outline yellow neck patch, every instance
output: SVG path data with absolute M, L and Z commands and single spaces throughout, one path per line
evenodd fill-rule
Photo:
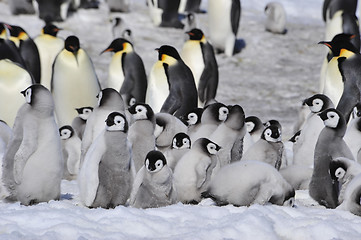
M 162 54 L 161 61 L 169 65 L 170 66 L 175 65 L 177 62 L 178 61 L 174 58 L 168 55 L 164 54 Z
M 341 49 L 340 52 L 340 57 L 346 57 L 347 58 L 354 55 L 356 53 L 353 53 L 353 52 L 346 49 Z

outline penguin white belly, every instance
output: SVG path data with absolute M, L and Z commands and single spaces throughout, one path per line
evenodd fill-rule
M 32 83 L 31 77 L 28 72 L 24 69 L 15 64 L 9 60 L 5 59 L 6 60 L 0 60 L 0 102 L 2 103 L 0 106 L 0 111 L 1 119 L 5 121 L 12 128 L 18 110 L 20 106 L 24 104 L 24 97 L 19 93 L 29 87 Z M 10 103 L 12 104 L 5 104 Z
M 162 17 L 163 11 L 161 8 L 158 8 L 158 1 L 156 0 L 147 0 L 149 11 L 149 13 L 154 25 L 157 26 L 159 26 L 160 25 L 162 21 Z M 152 3 L 153 1 L 154 3 L 154 4 Z
M 150 105 L 154 112 L 155 113 L 156 113 L 160 112 L 161 108 L 169 94 L 169 88 L 168 83 L 162 63 L 159 61 L 155 63 L 150 73 L 150 76 L 148 82 L 148 86 L 146 96 L 146 103 Z
M 344 138 L 343 138 L 346 143 L 351 151 L 353 155 L 355 160 L 357 160 L 358 152 L 360 151 L 361 147 L 361 132 L 355 127 L 356 121 L 351 121 L 346 131 Z M 359 119 L 356 120 L 359 121 Z
M 326 24 L 325 41 L 331 41 L 334 36 L 343 32 L 342 23 L 342 16 L 343 12 L 344 11 L 340 10 L 335 13 L 334 14 L 332 19 L 329 18 L 329 16 L 327 16 Z M 326 14 L 329 15 L 329 13 Z
M 197 90 L 198 90 L 199 81 L 202 74 L 205 66 L 204 63 L 202 50 L 199 42 L 193 41 L 187 41 L 184 45 L 181 54 L 181 56 L 186 65 L 190 68 L 193 74 Z
M 325 82 L 323 93 L 331 99 L 335 106 L 337 106 L 343 92 L 344 86 L 343 82 L 342 77 L 338 69 L 338 62 L 337 58 L 334 58 L 329 62 L 326 73 Z
M 75 108 L 80 108 L 86 106 L 94 106 L 98 103 L 96 97 L 100 90 L 94 70 L 91 62 L 84 51 L 80 49 L 78 52 L 78 60 L 75 59 L 70 52 L 62 52 L 59 54 L 54 66 L 53 87 L 52 91 L 55 105 L 55 110 L 59 126 L 67 125 L 71 125 L 72 121 L 77 115 Z M 66 54 L 71 55 L 70 57 L 59 57 Z
M 113 56 L 110 64 L 108 74 L 109 72 L 108 81 L 108 88 L 112 88 L 118 91 L 119 92 L 124 81 L 124 74 L 122 66 L 122 56 L 123 52 L 118 52 L 113 55 Z
M 37 46 L 39 52 L 41 67 L 41 79 L 40 83 L 44 86 L 50 90 L 51 89 L 52 67 L 53 64 L 55 59 L 59 52 L 63 49 L 64 45 L 64 41 L 62 39 L 51 36 L 51 35 L 46 34 L 38 37 L 34 39 L 34 41 Z

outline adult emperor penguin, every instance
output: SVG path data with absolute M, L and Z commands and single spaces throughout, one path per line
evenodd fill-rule
M 282 4 L 278 2 L 268 2 L 265 8 L 265 13 L 267 17 L 265 24 L 265 27 L 267 31 L 278 34 L 286 34 L 287 30 L 285 27 L 286 23 L 286 13 L 284 8 Z
M 98 105 L 95 107 L 87 120 L 82 140 L 81 153 L 81 163 L 82 163 L 86 153 L 93 142 L 104 129 L 105 124 L 104 121 L 110 113 L 114 111 L 124 113 L 125 109 L 123 100 L 118 91 L 114 89 L 110 88 L 106 88 L 101 90 L 97 96 L 98 100 Z
M 47 22 L 51 22 L 55 21 L 58 22 L 65 21 L 67 18 L 70 5 L 73 1 L 68 0 L 62 1 L 64 0 L 51 0 L 53 1 L 45 0 L 33 0 L 34 7 L 40 19 L 41 19 Z
M 52 67 L 54 61 L 56 57 L 59 53 L 64 47 L 64 40 L 56 36 L 60 30 L 56 25 L 50 23 L 46 23 L 42 30 L 41 34 L 33 39 L 38 49 L 40 58 L 41 70 L 41 76 L 40 83 L 46 87 L 50 90 L 51 89 Z
M 86 124 L 87 120 L 92 112 L 93 112 L 93 107 L 84 107 L 75 109 L 77 111 L 78 115 L 78 116 L 74 118 L 71 125 L 75 132 L 78 137 L 82 140 L 85 129 Z
M 345 191 L 344 197 L 344 201 L 336 209 L 348 211 L 358 216 L 361 216 L 361 208 L 360 204 L 361 190 L 361 174 L 359 174 L 351 181 Z
M 108 52 L 114 52 L 112 59 L 109 66 L 108 77 L 108 82 L 107 87 L 111 87 L 119 91 L 121 95 L 126 94 L 131 94 L 136 100 L 138 102 L 144 103 L 147 89 L 147 78 L 143 61 L 140 57 L 134 50 L 132 43 L 122 38 L 118 38 L 112 41 L 112 43 L 101 53 Z
M 26 14 L 35 14 L 35 11 L 32 1 L 24 0 L 11 0 L 13 1 L 9 1 L 8 3 L 10 10 L 13 15 Z
M 136 171 L 137 173 L 144 164 L 144 160 L 149 152 L 155 149 L 155 139 L 154 132 L 156 123 L 154 113 L 150 106 L 142 103 L 138 103 L 129 108 L 128 110 L 134 120 L 134 122 L 130 127 L 128 135 L 128 138 L 132 145 L 132 156 Z
M 10 28 L 10 36 L 11 34 L 10 40 L 11 40 L 16 44 L 23 59 L 25 64 L 26 69 L 31 73 L 34 79 L 35 83 L 40 83 L 41 73 L 41 69 L 39 52 L 37 47 L 33 40 L 22 27 L 13 25 L 11 25 Z
M 174 169 L 178 162 L 183 156 L 186 153 L 191 149 L 191 140 L 187 134 L 183 132 L 178 132 L 173 138 L 171 146 L 168 149 L 164 150 L 164 156 L 166 157 L 168 166 L 174 171 Z
M 293 206 L 294 202 L 295 192 L 291 186 L 281 175 L 275 168 L 265 163 L 257 161 L 243 161 L 238 162 L 232 163 L 220 169 L 218 173 L 211 179 L 208 189 L 202 193 L 202 196 L 208 198 L 212 198 L 218 206 L 221 206 L 231 204 L 237 206 L 249 206 L 253 204 L 263 204 L 270 203 L 278 205 Z
M 180 2 L 180 0 L 166 1 L 168 0 L 147 0 L 147 4 L 149 9 L 149 14 L 152 21 L 155 26 L 165 27 L 176 28 L 183 28 L 184 24 L 179 20 L 178 15 L 178 10 Z
M 213 47 L 206 39 L 202 31 L 202 30 L 196 28 L 186 33 L 189 35 L 189 40 L 184 43 L 181 53 L 182 58 L 184 62 L 191 70 L 194 78 L 198 93 L 198 105 L 203 106 L 208 100 L 215 99 L 218 85 L 218 66 L 216 58 L 214 52 Z
M 64 166 L 64 171 L 63 178 L 68 180 L 72 180 L 76 179 L 80 169 L 80 163 L 81 145 L 81 141 L 77 135 L 76 134 L 73 128 L 69 125 L 65 125 L 60 128 L 59 131 L 62 147 Z
M 191 110 L 197 107 L 197 90 L 195 84 L 193 75 L 189 67 L 182 60 L 178 52 L 174 47 L 167 45 L 163 45 L 158 49 L 158 62 L 156 62 L 151 71 L 147 92 L 146 101 L 152 108 L 156 112 L 166 112 L 174 115 L 178 117 L 182 116 Z
M 106 124 L 105 128 L 102 132 L 92 144 L 86 155 L 78 177 L 81 202 L 88 207 L 92 207 L 113 208 L 119 205 L 124 205 L 130 196 L 131 191 L 135 175 L 134 166 L 132 161 L 130 144 L 127 138 L 128 124 L 126 118 L 122 113 L 112 111 L 106 119 Z
M 60 195 L 60 186 L 63 173 L 63 164 L 61 144 L 57 125 L 55 121 L 54 112 L 54 104 L 50 91 L 41 85 L 33 85 L 21 92 L 27 101 L 20 109 L 16 118 L 13 130 L 13 136 L 4 157 L 3 179 L 10 192 L 15 193 L 16 198 L 24 205 L 29 205 L 59 199 Z
M 91 60 L 85 50 L 80 47 L 79 39 L 75 36 L 66 37 L 64 49 L 56 56 L 53 66 L 53 72 L 51 86 L 51 90 L 54 98 L 57 121 L 59 126 L 70 125 L 72 121 L 77 114 L 73 109 L 89 106 L 93 107 L 96 105 L 97 101 L 96 97 L 100 90 L 100 85 L 97 78 L 96 73 Z
M 241 4 L 240 0 L 208 0 L 208 12 L 209 34 L 210 40 L 214 48 L 225 53 L 228 56 L 233 56 L 234 52 L 240 19 L 241 13 Z
M 320 204 L 325 206 L 328 208 L 335 208 L 338 204 L 338 189 L 337 182 L 332 181 L 329 171 L 329 165 L 331 160 L 340 157 L 345 157 L 351 159 L 353 159 L 352 153 L 346 144 L 343 139 L 346 129 L 346 123 L 342 114 L 337 110 L 333 108 L 329 108 L 319 114 L 325 125 L 324 129 L 320 133 L 316 144 L 314 158 L 314 168 L 309 188 L 309 195 Z
M 301 165 L 309 167 L 313 167 L 314 157 L 314 152 L 317 140 L 320 133 L 324 127 L 323 121 L 319 118 L 318 114 L 325 110 L 329 108 L 333 108 L 334 106 L 330 98 L 323 94 L 316 94 L 304 100 L 304 103 L 310 108 L 310 112 L 307 118 L 301 131 L 297 141 L 293 146 L 293 163 L 296 165 Z
M 149 152 L 146 156 L 143 166 L 137 174 L 135 179 L 133 188 L 130 200 L 130 206 L 138 208 L 153 208 L 166 206 L 177 203 L 177 193 L 176 189 L 174 185 L 173 176 L 172 170 L 168 167 L 167 161 L 164 155 L 160 152 L 155 150 Z
M 206 138 L 200 138 L 193 144 L 191 150 L 186 153 L 178 162 L 174 170 L 174 182 L 177 190 L 178 196 L 178 200 L 183 203 L 197 203 L 201 201 L 201 193 L 205 191 L 208 187 L 214 169 L 217 165 L 218 159 L 217 153 L 221 148 L 215 143 Z

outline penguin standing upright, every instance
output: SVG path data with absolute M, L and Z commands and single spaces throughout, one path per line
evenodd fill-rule
M 78 116 L 74 118 L 71 125 L 75 132 L 78 137 L 82 140 L 85 129 L 86 124 L 87 120 L 92 112 L 93 112 L 93 107 L 83 107 L 81 108 L 76 108 L 75 110 L 77 111 L 78 115 Z
M 143 61 L 138 54 L 134 51 L 132 43 L 122 38 L 118 38 L 113 40 L 111 44 L 101 53 L 108 52 L 114 52 L 111 62 L 109 66 L 108 77 L 108 83 L 107 87 L 113 88 L 120 92 L 121 95 L 125 94 L 129 94 L 133 96 L 137 102 L 144 103 L 147 89 L 147 79 Z
M 267 17 L 265 24 L 265 26 L 266 30 L 271 32 L 274 33 L 280 34 L 284 34 L 288 31 L 285 27 L 286 23 L 286 13 L 284 8 L 282 4 L 278 2 L 270 2 L 266 5 L 265 9 L 265 13 Z
M 197 130 L 200 126 L 202 113 L 203 113 L 203 108 L 197 108 L 188 112 L 188 113 L 181 117 L 181 120 L 187 125 L 188 129 L 187 134 L 190 135 L 197 131 Z
M 167 149 L 163 151 L 164 153 L 165 158 L 166 156 L 168 166 L 174 171 L 174 169 L 178 162 L 181 157 L 191 149 L 191 141 L 189 137 L 186 133 L 182 132 L 178 132 L 173 138 L 171 146 Z
M 8 3 L 10 10 L 13 15 L 24 14 L 35 14 L 35 11 L 32 1 L 24 0 L 11 0 L 13 1 L 9 1 Z
M 72 121 L 77 115 L 74 109 L 86 106 L 94 107 L 97 102 L 96 96 L 100 90 L 100 85 L 98 81 L 94 67 L 88 55 L 80 46 L 79 39 L 75 36 L 68 36 L 65 41 L 64 48 L 55 59 L 53 66 L 53 72 L 51 86 L 51 90 L 54 98 L 57 121 L 59 126 L 67 125 L 71 125 Z
M 218 66 L 217 61 L 215 57 L 213 47 L 206 39 L 202 31 L 196 28 L 188 32 L 187 33 L 190 39 L 184 43 L 181 53 L 182 58 L 185 63 L 191 70 L 194 78 L 198 93 L 198 105 L 203 106 L 210 100 L 215 99 L 218 85 Z
M 158 61 L 153 68 L 152 72 L 156 71 L 155 78 L 159 77 L 161 81 L 167 80 L 168 85 L 168 89 L 164 89 L 166 92 L 159 92 L 156 81 L 160 81 L 151 77 L 149 84 L 149 88 L 147 92 L 147 102 L 155 112 L 166 112 L 174 115 L 178 117 L 182 116 L 191 110 L 197 107 L 197 91 L 192 73 L 188 66 L 182 60 L 178 52 L 174 47 L 167 45 L 163 45 L 158 49 Z M 166 100 L 156 99 L 158 103 L 154 104 L 153 103 L 158 94 L 166 96 Z M 159 103 L 162 103 L 161 107 L 159 110 Z
M 63 164 L 61 144 L 57 125 L 55 121 L 54 112 L 54 104 L 50 91 L 41 85 L 33 85 L 21 92 L 27 101 L 19 111 L 14 125 L 13 136 L 4 158 L 4 173 L 3 178 L 6 186 L 16 188 L 9 190 L 15 193 L 17 199 L 24 205 L 28 205 L 55 200 L 60 198 L 60 186 L 63 173 Z
M 41 76 L 40 83 L 46 87 L 50 90 L 51 88 L 52 66 L 56 57 L 59 53 L 64 47 L 64 40 L 56 36 L 61 29 L 51 23 L 47 23 L 43 28 L 41 34 L 33 39 L 38 49 L 40 58 L 41 70 Z
M 219 51 L 224 52 L 228 56 L 233 56 L 234 52 L 239 25 L 241 13 L 241 5 L 240 0 L 208 0 L 208 13 L 209 33 L 210 39 L 213 45 L 213 47 Z
M 111 12 L 129 12 L 130 10 L 131 1 L 129 0 L 107 0 L 107 4 Z
M 351 159 L 353 159 L 352 153 L 346 144 L 343 139 L 346 129 L 346 123 L 342 114 L 337 110 L 333 108 L 329 108 L 319 114 L 320 118 L 324 121 L 325 126 L 319 135 L 315 148 L 314 161 L 314 168 L 309 188 L 309 195 L 320 204 L 325 206 L 328 208 L 335 208 L 338 204 L 338 189 L 337 182 L 334 183 L 331 178 L 329 171 L 329 165 L 331 160 L 340 157 L 345 157 Z
M 70 6 L 70 4 L 74 1 L 65 0 L 67 1 L 57 0 L 51 0 L 53 1 L 45 0 L 33 0 L 34 7 L 40 19 L 44 20 L 46 22 L 52 22 L 54 21 L 59 22 L 64 21 L 67 19 Z
M 88 207 L 92 207 L 113 208 L 119 205 L 124 205 L 130 196 L 131 191 L 135 175 L 134 166 L 132 161 L 130 145 L 127 139 L 128 124 L 124 115 L 118 112 L 112 112 L 106 119 L 106 125 L 104 130 L 98 136 L 91 146 L 85 157 L 84 162 L 81 168 L 79 176 L 79 183 L 80 197 L 83 204 Z
M 177 28 L 183 28 L 184 26 L 181 22 L 178 17 L 178 10 L 180 2 L 180 0 L 174 0 L 170 1 L 166 0 L 147 0 L 147 4 L 149 9 L 149 13 L 153 23 L 156 26 L 164 27 Z
M 197 12 L 195 13 L 200 13 L 203 11 L 200 8 L 201 0 L 181 0 L 179 6 L 178 12 L 180 13 L 184 13 L 186 12 L 190 13 Z
M 25 68 L 25 63 L 17 47 L 14 42 L 10 40 L 10 25 L 6 24 L 7 23 L 0 22 L 0 59 L 8 59 L 20 65 L 21 67 Z
M 349 147 L 353 155 L 355 160 L 358 159 L 358 155 L 360 151 L 361 147 L 361 103 L 359 103 L 354 107 L 353 116 L 353 117 L 349 123 L 345 134 L 344 139 L 346 143 Z
M 259 140 L 265 127 L 264 126 L 261 120 L 256 116 L 249 116 L 245 118 L 245 126 L 246 124 L 247 131 L 250 135 L 253 141 L 255 142 Z

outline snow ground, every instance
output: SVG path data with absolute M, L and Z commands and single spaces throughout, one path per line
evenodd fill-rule
M 11 204 L 0 202 L 0 239 L 185 239 L 328 239 L 361 239 L 361 218 L 340 210 L 329 210 L 319 206 L 310 199 L 307 191 L 296 191 L 296 208 L 267 205 L 236 208 L 232 206 L 216 207 L 205 201 L 196 206 L 178 204 L 162 208 L 142 210 L 120 206 L 112 210 L 100 209 L 87 209 L 80 204 L 78 190 L 76 181 L 62 181 L 62 201 L 53 201 L 28 207 L 22 206 L 18 203 Z M 323 39 L 324 25 L 321 19 L 322 0 L 282 1 L 288 14 L 288 33 L 284 35 L 274 35 L 264 31 L 264 19 L 263 10 L 267 0 L 244 0 L 238 37 L 244 39 L 246 47 L 241 53 L 229 58 L 222 54 L 217 56 L 220 73 L 220 81 L 217 100 L 229 104 L 239 104 L 244 108 L 247 115 L 257 115 L 263 120 L 278 119 L 283 126 L 285 140 L 293 134 L 293 127 L 297 119 L 298 109 L 303 99 L 317 92 L 319 74 L 325 48 L 316 43 Z M 103 84 L 107 76 L 107 69 L 111 54 L 98 55 L 112 40 L 109 21 L 110 13 L 103 3 L 99 10 L 81 10 L 63 23 L 57 24 L 65 29 L 58 34 L 64 38 L 71 34 L 75 34 L 80 38 L 81 44 L 88 52 L 92 58 L 99 78 Z M 181 50 L 185 35 L 182 30 L 154 28 L 150 20 L 143 0 L 133 0 L 132 12 L 120 15 L 133 31 L 135 48 L 144 61 L 147 73 L 158 57 L 154 49 L 164 44 L 170 44 Z M 0 0 L 0 21 L 21 25 L 34 38 L 44 24 L 34 16 L 10 16 L 6 2 Z M 200 28 L 207 34 L 207 15 L 197 15 Z M 205 10 L 207 5 L 203 0 L 202 6 Z

